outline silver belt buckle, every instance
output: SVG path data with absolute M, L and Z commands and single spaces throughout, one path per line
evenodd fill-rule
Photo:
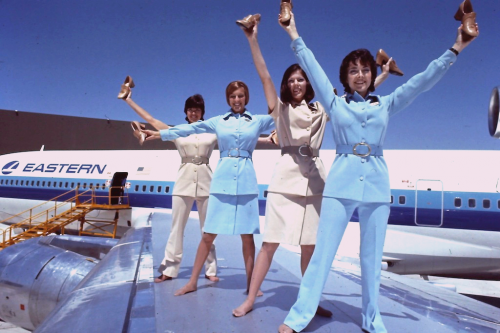
M 371 146 L 369 144 L 361 142 L 354 145 L 353 150 L 353 154 L 359 157 L 365 157 L 370 156 L 371 152 Z M 359 154 L 356 150 L 359 145 L 368 147 L 368 153 L 364 154 Z
M 238 148 L 231 148 L 233 149 L 229 149 L 228 156 L 231 157 L 238 157 L 240 156 L 240 152 Z
M 306 145 L 302 145 L 298 148 L 298 152 L 301 156 L 305 157 L 308 156 L 312 156 L 312 152 L 310 146 Z M 302 151 L 302 149 L 307 149 L 305 155 Z
M 192 163 L 196 165 L 200 165 L 202 164 L 202 160 L 200 156 L 196 156 L 192 158 Z

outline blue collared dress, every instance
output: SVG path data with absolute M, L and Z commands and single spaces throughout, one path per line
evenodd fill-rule
M 211 184 L 207 214 L 203 231 L 207 233 L 220 234 L 256 234 L 260 233 L 259 223 L 258 190 L 256 175 L 251 157 L 257 143 L 259 135 L 271 131 L 274 127 L 274 121 L 269 115 L 252 115 L 248 110 L 241 114 L 233 113 L 231 110 L 223 115 L 214 117 L 204 121 L 199 121 L 195 123 L 179 125 L 165 130 L 160 131 L 162 140 L 167 141 L 197 133 L 216 133 L 221 157 L 214 172 Z

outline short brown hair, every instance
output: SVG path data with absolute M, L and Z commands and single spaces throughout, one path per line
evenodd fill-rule
M 234 82 L 230 82 L 226 88 L 226 100 L 229 106 L 229 96 L 236 90 L 240 88 L 243 88 L 245 93 L 245 105 L 247 105 L 249 101 L 249 91 L 247 86 L 244 82 L 240 81 L 232 81 Z

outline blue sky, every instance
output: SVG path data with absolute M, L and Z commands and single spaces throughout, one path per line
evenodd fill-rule
M 133 93 L 134 100 L 156 117 L 170 124 L 184 123 L 183 104 L 188 96 L 199 92 L 205 97 L 208 118 L 228 111 L 224 93 L 226 85 L 232 80 L 244 80 L 250 88 L 249 110 L 254 113 L 266 113 L 267 107 L 260 81 L 253 65 L 247 40 L 233 21 L 251 13 L 262 13 L 259 37 L 262 51 L 274 81 L 278 85 L 286 68 L 296 61 L 289 47 L 290 39 L 277 23 L 279 0 L 259 0 L 245 1 L 223 0 L 208 1 L 154 0 L 131 1 L 123 0 L 48 0 L 42 1 L 0 0 L 0 108 L 24 111 L 120 120 L 134 120 L 139 119 L 126 104 L 115 97 L 126 75 L 131 75 L 136 83 Z M 329 76 L 332 84 L 340 89 L 338 70 L 342 58 L 353 49 L 364 47 L 375 53 L 381 47 L 394 58 L 405 73 L 403 77 L 391 76 L 376 92 L 382 95 L 388 94 L 411 77 L 425 69 L 429 62 L 438 57 L 453 44 L 459 23 L 452 18 L 461 1 L 416 1 L 398 0 L 372 1 L 294 0 L 294 9 L 298 30 Z M 500 51 L 499 30 L 500 4 L 498 0 L 472 0 L 482 34 L 460 56 L 443 80 L 429 92 L 423 94 L 407 109 L 390 120 L 385 147 L 391 149 L 498 149 L 500 143 L 489 136 L 487 124 L 488 100 L 493 87 L 500 85 Z M 325 135 L 324 148 L 334 148 L 330 127 Z

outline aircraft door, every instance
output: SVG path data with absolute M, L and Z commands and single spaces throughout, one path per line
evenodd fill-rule
M 443 183 L 439 180 L 430 180 L 420 179 L 416 181 L 415 192 L 415 224 L 419 226 L 434 227 L 440 227 L 443 223 L 443 210 L 444 202 Z
M 111 200 L 110 204 L 115 205 L 115 204 L 119 204 L 121 203 L 121 199 L 120 197 L 124 195 L 124 186 L 126 185 L 126 181 L 128 176 L 128 172 L 115 172 L 111 181 L 110 188 L 110 194 Z

